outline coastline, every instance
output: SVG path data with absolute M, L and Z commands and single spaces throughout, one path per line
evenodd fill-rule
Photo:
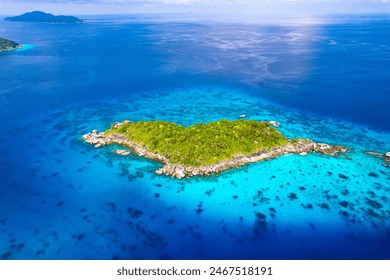
M 21 48 L 18 48 L 12 51 L 20 52 L 27 51 L 35 48 L 35 45 L 29 44 L 20 44 Z
M 276 158 L 285 154 L 296 154 L 304 156 L 311 152 L 316 152 L 332 156 L 337 156 L 341 153 L 345 153 L 349 148 L 337 145 L 330 145 L 323 143 L 316 143 L 308 139 L 296 139 L 293 143 L 290 139 L 288 144 L 282 146 L 274 147 L 269 150 L 263 149 L 247 155 L 242 154 L 234 155 L 231 159 L 223 160 L 215 164 L 209 165 L 204 165 L 197 167 L 180 164 L 174 164 L 170 163 L 168 158 L 160 154 L 151 152 L 146 148 L 139 144 L 129 140 L 124 136 L 116 133 L 105 135 L 104 132 L 100 132 L 94 130 L 90 133 L 84 134 L 82 137 L 86 143 L 92 144 L 96 148 L 113 144 L 117 144 L 130 149 L 139 156 L 140 156 L 161 162 L 164 166 L 154 172 L 159 175 L 165 175 L 180 179 L 187 177 L 200 176 L 209 176 L 214 173 L 218 173 L 233 168 L 237 168 L 244 165 L 264 160 Z M 121 150 L 114 150 L 119 155 L 128 155 L 128 152 Z
M 0 52 L 1 53 L 5 53 L 14 51 L 18 51 L 19 49 L 19 51 L 23 49 L 23 45 L 19 44 L 18 46 L 10 48 L 1 49 Z
M 0 50 L 0 53 L 19 52 L 21 52 L 30 50 L 36 47 L 34 46 L 36 45 L 28 44 L 19 44 L 18 46 L 14 48 L 10 48 L 2 50 Z

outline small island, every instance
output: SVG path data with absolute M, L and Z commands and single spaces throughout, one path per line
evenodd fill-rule
M 72 16 L 66 16 L 62 15 L 56 16 L 52 14 L 39 11 L 32 11 L 34 12 L 30 12 L 17 16 L 11 17 L 7 17 L 3 20 L 9 21 L 30 22 L 52 23 L 80 23 L 83 21 L 82 20 L 76 17 Z
M 278 157 L 282 155 L 295 153 L 304 156 L 311 152 L 317 152 L 333 156 L 346 152 L 346 147 L 313 142 L 308 139 L 295 139 L 289 140 L 273 126 L 278 123 L 271 121 L 241 120 L 223 120 L 204 124 L 200 123 L 186 127 L 172 122 L 160 121 L 141 121 L 135 122 L 127 121 L 114 123 L 109 130 L 102 132 L 95 130 L 90 133 L 83 135 L 83 139 L 97 148 L 108 145 L 115 144 L 128 148 L 138 155 L 161 162 L 163 166 L 155 172 L 158 174 L 163 174 L 181 179 L 181 178 L 201 175 L 206 176 L 250 163 Z M 131 153 L 127 150 L 113 150 L 120 155 L 127 155 Z
M 0 52 L 3 52 L 10 51 L 22 48 L 22 45 L 19 44 L 13 41 L 2 38 L 0 38 Z

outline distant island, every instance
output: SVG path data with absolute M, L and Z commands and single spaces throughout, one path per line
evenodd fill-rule
M 97 148 L 108 145 L 116 144 L 130 149 L 138 155 L 161 162 L 165 165 L 156 171 L 157 174 L 163 174 L 174 177 L 179 178 L 201 175 L 206 176 L 250 163 L 278 157 L 282 155 L 295 153 L 304 156 L 309 152 L 317 152 L 333 156 L 347 151 L 346 147 L 313 142 L 308 139 L 288 139 L 279 132 L 274 126 L 279 126 L 275 121 L 263 122 L 252 120 L 223 120 L 204 124 L 200 123 L 186 127 L 171 122 L 161 121 L 143 121 L 133 122 L 129 121 L 117 122 L 104 132 L 94 130 L 90 133 L 83 135 L 83 139 Z M 120 155 L 130 155 L 130 150 L 113 150 Z
M 52 14 L 39 11 L 32 11 L 34 12 L 30 12 L 17 16 L 4 18 L 8 21 L 30 22 L 54 23 L 80 23 L 83 21 L 82 20 L 76 17 L 72 16 L 66 16 L 62 15 L 56 16 Z
M 22 45 L 19 44 L 13 41 L 2 38 L 0 38 L 0 52 L 3 52 L 10 51 L 22 48 Z

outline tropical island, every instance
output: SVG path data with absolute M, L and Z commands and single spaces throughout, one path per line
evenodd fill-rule
M 0 38 L 0 52 L 3 52 L 10 51 L 22 48 L 22 45 L 19 44 L 13 41 L 2 38 Z
M 178 178 L 188 177 L 201 175 L 206 176 L 250 163 L 278 157 L 282 155 L 295 153 L 303 156 L 310 152 L 316 152 L 334 156 L 347 151 L 346 147 L 321 143 L 316 143 L 308 139 L 296 139 L 289 140 L 274 127 L 277 123 L 273 121 L 269 122 L 252 120 L 242 120 L 223 120 L 204 124 L 200 123 L 186 127 L 172 122 L 160 121 L 141 121 L 135 122 L 127 121 L 114 123 L 111 128 L 103 132 L 93 131 L 82 136 L 85 142 L 93 145 L 97 148 L 113 144 L 128 148 L 138 155 L 161 162 L 163 166 L 155 172 L 159 175 L 163 174 Z M 113 150 L 120 155 L 130 155 L 130 150 Z
M 32 12 L 24 13 L 24 14 L 17 16 L 11 17 L 7 17 L 3 20 L 9 21 L 30 22 L 52 23 L 80 23 L 83 21 L 82 20 L 76 17 L 72 16 L 66 16 L 62 15 L 56 16 L 52 14 L 43 12 L 41 11 L 34 11 Z

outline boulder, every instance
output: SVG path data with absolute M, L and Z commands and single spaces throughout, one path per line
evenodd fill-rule
M 390 157 L 390 152 L 388 152 L 384 155 L 387 157 Z
M 119 155 L 126 156 L 130 154 L 130 151 L 126 150 L 113 150 L 114 153 Z
M 120 126 L 124 123 L 119 122 L 115 122 L 113 126 L 115 128 L 121 127 Z
M 268 122 L 271 126 L 275 127 L 279 127 L 280 125 L 280 123 L 275 121 L 270 121 Z
M 195 176 L 199 175 L 199 169 L 195 169 L 192 171 L 192 175 Z
M 298 154 L 301 156 L 306 156 L 307 154 L 307 152 L 302 152 Z
M 185 177 L 184 169 L 178 168 L 176 168 L 175 171 L 175 176 L 180 179 Z

